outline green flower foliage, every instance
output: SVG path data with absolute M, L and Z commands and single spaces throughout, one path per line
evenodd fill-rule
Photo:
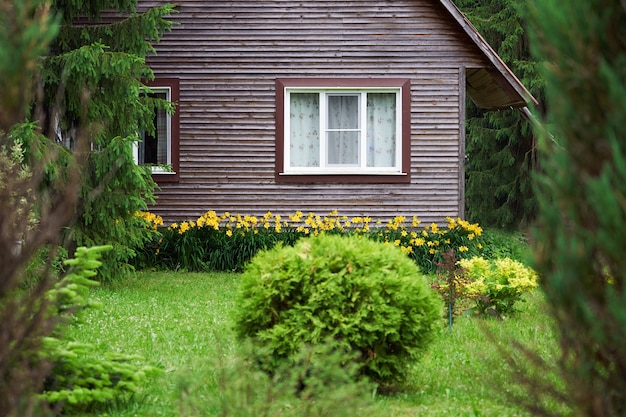
M 338 347 L 360 355 L 361 373 L 382 384 L 400 382 L 406 377 L 409 366 L 419 359 L 432 339 L 441 315 L 441 303 L 413 262 L 397 248 L 356 236 L 335 236 L 322 234 L 299 241 L 292 247 L 278 247 L 257 253 L 242 276 L 236 319 L 236 329 L 240 338 L 249 339 L 258 347 L 259 361 L 263 368 L 270 371 L 277 369 L 285 360 L 289 361 L 306 344 L 318 345 L 331 338 L 337 343 Z
M 538 277 L 534 271 L 520 262 L 507 258 L 488 260 L 481 257 L 475 257 L 470 259 L 463 259 L 458 262 L 465 274 L 473 281 L 465 287 L 465 291 L 475 299 L 476 311 L 483 316 L 505 317 L 515 313 L 515 304 L 519 301 L 523 301 L 522 295 L 538 287 Z

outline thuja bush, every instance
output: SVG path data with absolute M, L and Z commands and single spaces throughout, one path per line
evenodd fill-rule
M 476 257 L 469 259 L 463 259 L 458 262 L 467 277 L 472 281 L 465 287 L 465 291 L 473 296 L 477 313 L 483 316 L 493 316 L 503 318 L 516 312 L 516 303 L 523 300 L 523 295 L 538 286 L 538 278 L 536 272 L 518 261 L 507 258 L 500 258 L 492 260 L 488 260 L 481 257 Z
M 306 239 L 302 239 L 293 246 L 281 246 L 258 253 L 252 260 L 243 274 L 237 304 L 236 329 L 240 339 L 251 340 L 261 354 L 256 358 L 263 369 L 272 372 L 294 357 L 304 344 L 316 345 L 333 338 L 339 348 L 359 354 L 360 373 L 381 384 L 400 383 L 406 376 L 409 368 L 424 352 L 433 337 L 442 313 L 441 302 L 415 264 L 396 247 L 356 236 L 339 236 L 323 234 Z
M 137 259 L 137 268 L 201 270 L 242 270 L 247 262 L 259 251 L 273 247 L 277 244 L 292 245 L 301 238 L 323 233 L 328 234 L 355 235 L 398 247 L 418 265 L 424 273 L 434 273 L 437 269 L 437 264 L 443 261 L 443 254 L 453 249 L 460 258 L 479 256 L 483 250 L 480 226 L 461 219 L 445 218 L 445 227 L 434 223 L 423 227 L 415 215 L 409 222 L 406 216 L 398 216 L 386 222 L 366 217 L 353 217 L 341 216 L 336 210 L 322 216 L 311 213 L 305 215 L 299 211 L 285 218 L 268 212 L 260 217 L 226 213 L 219 215 L 213 211 L 208 211 L 197 219 L 164 226 L 161 218 L 151 213 L 138 213 L 148 227 L 159 232 L 151 242 L 144 247 Z
M 249 359 L 255 348 L 247 345 L 231 359 L 226 361 L 221 354 L 215 367 L 218 389 L 212 391 L 210 395 L 195 395 L 195 391 L 201 391 L 202 380 L 184 381 L 179 385 L 181 393 L 180 405 L 181 415 L 205 415 L 197 411 L 214 408 L 221 417 L 342 417 L 356 414 L 360 417 L 379 416 L 380 412 L 371 394 L 375 388 L 367 381 L 357 378 L 358 366 L 354 361 L 354 356 L 337 349 L 331 340 L 327 344 L 312 346 L 305 346 L 295 355 L 292 363 L 285 363 L 271 375 L 258 369 Z

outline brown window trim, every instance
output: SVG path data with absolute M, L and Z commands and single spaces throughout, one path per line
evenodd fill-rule
M 171 116 L 170 128 L 171 154 L 171 162 L 173 173 L 153 173 L 152 178 L 158 183 L 170 183 L 179 181 L 179 173 L 180 167 L 179 162 L 180 150 L 179 152 L 180 118 L 180 80 L 177 78 L 156 78 L 151 81 L 143 81 L 146 86 L 155 88 L 162 87 L 169 87 L 171 91 L 170 101 L 176 104 L 176 110 Z
M 410 183 L 410 128 L 411 124 L 410 117 L 410 80 L 405 78 L 281 78 L 276 80 L 276 138 L 275 147 L 276 151 L 275 178 L 276 182 L 287 183 L 309 183 L 313 182 L 340 183 Z M 292 87 L 316 87 L 323 88 L 346 87 L 390 87 L 401 88 L 402 118 L 402 174 L 393 175 L 359 174 L 336 175 L 332 174 L 308 175 L 284 175 L 284 157 L 285 153 L 284 144 L 284 99 L 285 89 Z

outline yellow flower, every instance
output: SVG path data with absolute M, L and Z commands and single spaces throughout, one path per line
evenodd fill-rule
M 170 227 L 173 229 L 177 229 L 178 228 L 178 224 L 176 223 L 172 223 Z
M 402 237 L 406 237 L 408 234 L 409 233 L 405 230 L 402 230 L 401 235 Z
M 435 253 L 435 249 L 430 249 L 429 252 L 430 254 L 434 254 Z
M 297 212 L 293 215 L 290 215 L 289 218 L 292 222 L 299 222 L 302 217 L 303 213 L 300 211 L 295 211 Z
M 468 251 L 468 248 L 465 246 L 460 246 L 459 248 L 459 252 L 463 252 Z
M 226 235 L 229 237 L 231 237 L 233 233 L 232 234 L 232 229 L 231 231 L 230 229 L 226 231 Z
M 189 230 L 190 227 L 188 222 L 184 221 L 186 222 L 181 223 L 179 231 L 179 234 L 182 234 L 188 230 Z
M 425 244 L 425 240 L 421 238 L 416 238 L 411 241 L 412 244 L 416 246 L 423 246 Z

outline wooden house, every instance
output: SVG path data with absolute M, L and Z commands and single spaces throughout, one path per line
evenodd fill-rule
M 153 174 L 160 186 L 157 203 L 151 210 L 169 222 L 195 218 L 208 210 L 260 216 L 268 211 L 285 216 L 299 210 L 324 215 L 335 209 L 346 215 L 388 219 L 398 215 L 417 216 L 425 222 L 440 222 L 447 216 L 464 217 L 465 104 L 467 95 L 480 107 L 491 109 L 522 108 L 534 100 L 521 83 L 450 0 L 306 0 L 216 1 L 182 0 L 170 20 L 177 23 L 156 46 L 157 55 L 148 59 L 157 79 L 152 83 L 155 93 L 177 102 L 177 114 L 157 116 L 158 133 L 139 147 L 139 162 L 167 164 L 172 172 L 156 167 Z M 165 3 L 158 1 L 139 1 L 140 9 Z

